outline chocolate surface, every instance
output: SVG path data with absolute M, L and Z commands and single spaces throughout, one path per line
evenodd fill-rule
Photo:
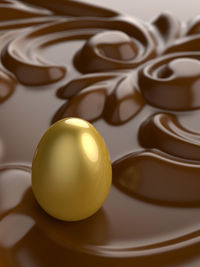
M 114 266 L 118 267 L 141 266 L 179 266 L 195 267 L 200 264 L 200 130 L 199 124 L 200 108 L 200 23 L 199 16 L 189 21 L 180 21 L 172 15 L 165 12 L 148 22 L 104 8 L 97 7 L 83 2 L 56 0 L 27 0 L 19 1 L 5 0 L 0 2 L 0 46 L 1 52 L 0 77 L 0 264 L 5 267 L 98 266 Z M 77 116 L 93 122 L 103 136 L 108 146 L 113 164 L 113 185 L 108 199 L 102 209 L 89 219 L 80 222 L 66 223 L 55 220 L 42 211 L 34 199 L 31 189 L 31 163 L 35 148 L 44 132 L 53 122 L 68 116 Z M 115 1 L 111 4 L 118 10 L 121 4 Z M 174 13 L 178 12 L 174 6 Z

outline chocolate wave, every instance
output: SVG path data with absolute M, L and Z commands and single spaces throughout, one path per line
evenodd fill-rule
M 74 19 L 66 21 L 60 18 L 60 22 L 56 22 L 31 30 L 27 33 L 21 35 L 13 40 L 3 49 L 1 57 L 2 62 L 7 69 L 13 72 L 21 83 L 31 86 L 46 85 L 60 80 L 64 78 L 66 71 L 66 66 L 58 66 L 47 63 L 45 59 L 38 55 L 37 51 L 39 51 L 43 48 L 51 45 L 57 42 L 77 40 L 78 39 L 86 39 L 104 29 L 118 29 L 125 32 L 124 33 L 118 32 L 116 36 L 128 38 L 125 34 L 128 33 L 138 39 L 146 47 L 141 56 L 137 57 L 136 58 L 134 63 L 124 60 L 115 60 L 109 57 L 109 52 L 105 60 L 103 58 L 102 65 L 103 69 L 108 62 L 108 70 L 111 63 L 113 69 L 124 68 L 131 68 L 141 63 L 154 55 L 154 50 L 153 41 L 147 30 L 136 21 L 133 24 L 123 19 L 115 19 L 111 20 L 99 19 L 81 19 Z M 91 56 L 91 65 L 89 62 L 85 65 L 91 66 L 96 59 Z M 89 44 L 91 40 L 97 38 L 98 40 L 98 34 L 88 40 Z M 78 62 L 82 61 L 82 57 L 80 54 L 77 58 Z M 100 63 L 98 70 L 102 69 Z M 83 56 L 85 54 L 83 47 Z M 95 65 L 93 71 L 96 71 Z M 107 47 L 106 50 L 111 51 Z
M 1 0 L 0 13 L 0 19 L 1 23 L 5 25 L 5 24 L 12 23 L 13 20 L 14 24 L 16 22 L 19 20 L 23 20 L 33 18 L 37 18 L 50 15 L 51 13 L 48 12 L 43 10 L 43 11 L 38 9 L 36 10 L 33 8 L 27 8 L 26 6 L 17 4 L 16 1 L 7 1 L 2 3 L 2 1 Z
M 16 1 L 6 1 L 0 8 L 1 19 L 3 20 L 3 25 L 1 25 L 0 29 L 4 30 L 7 29 L 21 28 L 34 25 L 48 23 L 54 21 L 54 23 L 44 27 L 33 29 L 28 33 L 22 34 L 11 41 L 4 48 L 1 56 L 2 62 L 7 69 L 15 74 L 18 80 L 25 85 L 34 86 L 46 85 L 61 80 L 66 75 L 66 66 L 57 66 L 53 64 L 47 63 L 45 59 L 41 58 L 37 53 L 43 47 L 49 42 L 56 39 L 56 36 L 49 36 L 54 33 L 63 32 L 67 39 L 71 39 L 76 38 L 73 33 L 70 35 L 68 31 L 73 30 L 75 26 L 79 31 L 81 27 L 81 21 L 77 21 L 70 23 L 66 23 L 65 28 L 61 17 L 61 24 L 57 23 L 58 19 L 59 18 L 54 16 L 60 14 L 71 16 L 69 15 L 80 15 L 85 9 L 85 16 L 93 16 L 112 17 L 117 15 L 117 13 L 77 2 L 67 1 L 60 1 L 52 4 L 46 1 L 35 3 L 37 9 L 16 4 Z M 48 10 L 39 10 L 39 6 L 48 7 Z M 34 46 L 36 38 L 39 44 Z M 89 26 L 84 20 L 85 27 Z M 59 37 L 58 42 L 63 38 Z M 72 23 L 72 29 L 69 28 Z M 58 4 L 62 3 L 62 7 Z M 43 37 L 43 41 L 39 41 Z
M 51 13 L 47 10 L 42 10 L 38 8 L 33 8 L 30 6 L 28 7 L 22 4 L 19 4 L 19 2 L 14 0 L 11 0 L 7 1 L 1 1 L 0 12 L 0 19 L 1 23 L 0 28 L 1 31 L 10 30 L 14 29 L 27 27 L 39 24 L 47 23 L 48 22 L 53 21 L 53 17 Z
M 200 16 L 198 16 L 196 17 L 189 22 L 188 25 L 187 33 L 185 34 L 189 35 L 193 35 L 200 34 Z
M 151 22 L 151 23 L 153 27 L 153 30 L 156 30 L 156 33 L 153 32 L 158 44 L 161 42 L 164 47 L 169 43 L 180 37 L 181 33 L 181 24 L 178 19 L 168 12 L 164 12 L 160 14 Z
M 187 36 L 183 38 L 176 40 L 173 44 L 166 48 L 165 53 L 166 54 L 172 53 L 189 52 L 193 52 L 191 51 L 197 52 L 195 51 L 200 52 L 199 44 L 200 40 L 200 36 L 196 35 L 190 35 L 192 36 Z
M 57 96 L 62 99 L 66 99 L 70 98 L 74 96 L 81 91 L 86 88 L 97 83 L 103 82 L 103 85 L 105 81 L 113 79 L 119 76 L 118 75 L 117 73 L 101 73 L 99 74 L 90 74 L 82 76 L 71 81 L 57 90 Z
M 41 49 L 41 45 L 45 43 L 48 39 L 48 31 L 45 35 L 45 31 L 49 29 L 54 27 L 50 26 L 43 26 L 36 30 L 24 35 L 23 34 L 16 38 L 5 46 L 1 54 L 1 59 L 4 66 L 10 71 L 15 74 L 18 80 L 23 84 L 33 86 L 51 84 L 49 83 L 55 82 L 61 79 L 65 76 L 66 72 L 66 68 L 63 66 L 50 65 L 43 59 L 38 56 L 36 52 L 37 50 Z M 47 40 L 39 44 L 34 47 L 33 44 L 34 44 L 33 40 L 35 41 L 41 37 L 40 33 L 43 33 L 42 37 Z
M 28 55 L 30 50 L 34 50 L 30 42 L 34 40 L 31 37 L 33 30 L 31 30 L 31 34 L 23 35 L 23 33 L 18 34 L 19 38 L 15 32 L 8 42 L 4 47 L 1 53 L 1 58 L 2 62 L 7 69 L 17 76 L 18 80 L 23 83 L 29 85 L 42 85 L 59 79 L 63 76 L 65 72 L 65 68 L 59 68 L 55 66 L 49 66 L 40 59 L 37 58 L 37 54 L 33 52 L 31 59 Z M 31 7 L 27 7 L 14 1 L 8 1 L 1 4 L 0 9 L 0 15 L 2 22 L 0 28 L 3 31 L 8 30 L 19 29 L 39 24 L 49 23 L 55 20 L 50 12 L 43 10 L 36 9 Z
M 82 118 L 91 122 L 93 122 L 101 118 L 103 113 L 104 108 L 107 95 L 107 90 L 108 89 L 103 86 L 92 86 L 88 89 L 90 90 L 85 90 L 77 95 L 61 106 L 54 116 L 52 120 L 52 124 L 59 120 L 67 117 L 71 117 L 73 116 Z
M 80 51 L 76 54 L 74 62 L 76 67 L 80 72 L 85 73 L 108 71 L 120 69 L 133 69 L 135 68 L 149 59 L 153 58 L 156 54 L 154 41 L 149 31 L 143 24 L 136 20 L 132 19 L 127 20 L 122 17 L 121 19 L 110 20 L 105 23 L 104 21 L 99 22 L 99 27 L 104 27 L 107 31 L 101 32 L 91 37 L 85 44 Z M 84 63 L 87 61 L 87 64 Z
M 172 158 L 166 155 L 163 155 L 156 152 L 146 151 L 145 152 L 133 153 L 126 156 L 117 161 L 113 165 L 113 181 L 114 185 L 124 192 L 133 197 L 152 202 L 159 205 L 188 206 L 200 206 L 200 179 L 199 175 L 200 171 L 200 163 L 191 163 Z
M 116 16 L 119 14 L 116 12 L 105 8 L 97 7 L 93 5 L 81 2 L 76 1 L 62 0 L 58 0 L 54 1 L 50 0 L 44 0 L 42 1 L 38 0 L 34 0 L 34 2 L 31 0 L 21 0 L 21 2 L 28 3 L 37 7 L 42 7 L 52 11 L 54 13 L 58 15 L 80 17 L 107 17 L 107 18 Z
M 169 54 L 168 56 L 161 57 L 153 61 L 140 70 L 138 76 L 138 81 L 139 87 L 146 101 L 150 104 L 161 109 L 176 110 L 180 111 L 185 110 L 191 110 L 196 109 L 200 107 L 200 92 L 199 88 L 200 78 L 200 52 L 188 52 L 186 53 Z
M 111 125 L 119 125 L 124 123 L 134 117 L 141 109 L 144 105 L 144 101 L 140 93 L 137 91 L 133 81 L 132 76 L 128 75 L 110 74 L 108 73 L 107 75 L 103 74 L 95 75 L 86 75 L 81 78 L 76 79 L 72 81 L 67 85 L 58 91 L 58 95 L 62 98 L 66 98 L 71 97 L 66 104 L 63 105 L 57 112 L 54 117 L 52 122 L 68 117 L 73 116 L 80 117 L 89 121 L 92 122 L 98 119 L 102 118 Z
M 172 155 L 183 158 L 195 160 L 199 161 L 200 157 L 200 133 L 196 133 L 186 129 L 180 124 L 175 115 L 169 114 L 160 113 L 151 116 L 140 126 L 139 135 L 140 144 L 146 148 L 155 148 Z

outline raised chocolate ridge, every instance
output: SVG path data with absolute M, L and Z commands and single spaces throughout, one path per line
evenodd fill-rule
M 83 118 L 92 122 L 102 118 L 111 125 L 119 125 L 124 123 L 134 117 L 141 109 L 144 105 L 144 100 L 134 84 L 133 77 L 129 75 L 107 74 L 109 75 L 101 74 L 99 75 L 85 75 L 82 79 L 80 78 L 71 82 L 66 86 L 59 89 L 58 96 L 62 98 L 68 98 L 75 93 L 75 96 L 73 97 L 65 104 L 60 108 L 53 118 L 53 122 L 66 117 L 74 116 Z
M 182 127 L 175 115 L 158 113 L 151 116 L 141 125 L 139 133 L 139 139 L 142 146 L 148 148 L 155 148 L 175 156 L 187 159 L 197 160 L 198 161 L 200 157 L 200 137 L 198 132 L 193 132 L 189 130 Z

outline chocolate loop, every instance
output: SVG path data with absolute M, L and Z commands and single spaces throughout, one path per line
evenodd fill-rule
M 175 115 L 162 113 L 158 113 L 149 117 L 140 127 L 139 133 L 139 137 L 140 143 L 143 147 L 148 148 L 155 148 L 172 155 L 186 159 L 197 160 L 197 162 L 200 158 L 200 133 L 190 131 L 182 126 Z
M 200 53 L 197 52 L 193 53 L 179 53 L 166 56 L 157 59 L 153 61 L 139 71 L 138 77 L 138 81 L 139 87 L 144 97 L 148 103 L 156 107 L 169 110 L 179 110 L 179 111 L 196 109 L 200 107 L 200 92 L 199 88 L 200 82 Z

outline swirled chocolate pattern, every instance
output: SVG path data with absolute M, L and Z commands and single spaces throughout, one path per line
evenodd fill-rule
M 156 32 L 155 36 L 159 45 L 160 41 L 162 46 L 163 47 L 167 46 L 165 45 L 173 41 L 179 37 L 181 33 L 181 25 L 177 18 L 176 18 L 169 13 L 168 12 L 164 12 L 156 17 L 152 22 L 153 27 L 153 31 L 157 31 Z
M 6 46 L 3 51 L 1 56 L 3 65 L 14 73 L 20 82 L 26 85 L 43 85 L 58 81 L 65 77 L 66 66 L 60 66 L 50 65 L 35 52 L 41 49 L 56 42 L 60 42 L 64 40 L 69 40 L 86 39 L 95 33 L 98 33 L 100 28 L 113 29 L 117 28 L 126 33 L 117 32 L 107 33 L 100 33 L 91 38 L 82 49 L 80 54 L 76 56 L 77 65 L 81 68 L 79 63 L 89 59 L 93 60 L 84 66 L 91 66 L 94 71 L 101 71 L 106 69 L 131 68 L 138 65 L 154 55 L 154 50 L 153 41 L 145 27 L 138 25 L 137 21 L 128 22 L 124 19 L 115 19 L 111 20 L 99 19 L 81 19 L 64 21 L 64 19 L 60 19 L 60 22 L 51 23 L 50 25 L 41 27 L 17 38 Z M 140 48 L 141 56 L 135 55 L 134 51 L 139 53 L 137 46 L 129 38 L 125 33 L 132 35 L 134 33 L 133 37 L 137 38 L 145 47 L 144 52 Z M 109 49 L 109 41 L 112 45 L 113 40 L 119 40 L 119 48 L 116 43 L 116 53 L 120 52 L 118 60 L 113 58 L 113 55 L 108 55 L 112 49 Z M 108 44 L 101 44 L 101 38 L 102 34 L 107 36 L 108 40 L 107 39 Z M 131 54 L 129 55 L 123 47 L 126 48 L 127 44 Z M 127 56 L 137 58 L 132 63 Z M 102 53 L 95 53 L 99 48 Z M 91 72 L 91 70 L 87 68 L 86 72 Z M 94 62 L 97 62 L 96 69 Z M 95 55 L 91 54 L 93 50 Z M 24 51 L 24 46 L 27 49 Z M 23 46 L 23 53 L 21 50 Z M 101 56 L 103 52 L 103 57 Z
M 200 180 L 199 176 L 200 168 L 200 163 L 188 163 L 171 158 L 165 155 L 160 155 L 156 152 L 148 152 L 134 153 L 127 156 L 114 163 L 113 168 L 115 185 L 129 194 L 138 197 L 149 200 L 158 204 L 161 203 L 168 205 L 170 204 L 175 205 L 200 205 L 200 196 L 199 192 L 200 188 Z
M 117 15 L 118 15 L 118 13 L 114 11 L 104 8 L 97 7 L 95 6 L 89 5 L 85 3 L 84 4 L 77 1 L 65 1 L 61 0 L 53 1 L 44 0 L 42 1 L 38 0 L 34 0 L 34 4 L 38 7 L 41 7 L 46 8 L 51 11 L 55 14 L 59 15 L 79 17 L 113 17 Z M 33 4 L 33 0 L 22 0 L 21 2 L 32 4 Z
M 132 69 L 138 66 L 147 60 L 155 56 L 154 46 L 153 40 L 150 34 L 146 28 L 142 24 L 140 25 L 137 21 L 131 20 L 127 21 L 123 19 L 113 20 L 114 21 L 107 22 L 106 29 L 117 29 L 120 31 L 105 31 L 91 37 L 86 43 L 83 47 L 78 53 L 75 58 L 75 65 L 82 73 L 97 72 L 120 69 Z M 86 62 L 87 59 L 87 65 L 82 62 Z
M 6 1 L 1 1 L 0 12 L 0 21 L 1 19 L 0 31 L 12 30 L 14 29 L 23 28 L 39 24 L 42 24 L 53 20 L 51 14 L 52 13 L 47 10 L 42 10 L 38 8 L 28 7 L 14 0 L 10 0 Z
M 124 123 L 134 117 L 140 110 L 144 105 L 144 101 L 139 91 L 137 91 L 133 81 L 132 76 L 113 74 L 101 74 L 97 76 L 88 75 L 73 81 L 66 86 L 61 88 L 58 92 L 58 95 L 62 98 L 67 98 L 73 94 L 76 94 L 68 102 L 61 107 L 53 118 L 53 122 L 65 117 L 74 116 L 83 118 L 90 121 L 94 121 L 102 117 L 110 124 L 115 125 L 119 125 Z M 77 94 L 77 92 L 81 92 Z
M 200 107 L 200 92 L 199 88 L 200 76 L 200 53 L 187 52 L 187 53 L 178 54 L 166 56 L 159 58 L 148 65 L 139 71 L 138 82 L 142 93 L 147 102 L 152 105 L 159 108 L 171 110 L 189 110 L 196 109 Z
M 148 148 L 155 148 L 175 156 L 187 159 L 200 160 L 200 133 L 196 133 L 186 129 L 182 126 L 174 115 L 166 114 L 159 113 L 151 116 L 141 125 L 139 133 L 139 139 L 142 146 Z
M 195 37 L 195 35 L 193 36 L 187 36 L 179 40 L 176 40 L 172 45 L 167 48 L 165 52 L 166 54 L 171 53 L 186 52 L 199 51 L 199 42 L 200 38 L 197 34 Z
M 104 85 L 105 83 L 105 81 L 114 79 L 118 77 L 118 74 L 116 73 L 103 73 L 96 75 L 90 74 L 82 76 L 81 77 L 71 81 L 66 85 L 65 85 L 58 90 L 57 92 L 57 96 L 62 99 L 66 99 L 70 98 L 74 96 L 78 93 L 84 89 L 89 87 L 97 83 L 103 82 Z
M 183 23 L 169 13 L 162 13 L 149 23 L 117 12 L 76 1 L 62 0 L 1 0 L 0 5 L 0 56 L 1 60 L 0 75 L 0 229 L 0 262 L 3 267 L 34 267 L 77 266 L 98 267 L 103 266 L 130 267 L 134 266 L 143 267 L 199 266 L 200 233 L 199 154 L 200 129 L 198 125 L 200 110 L 199 80 L 200 76 L 199 25 L 199 16 L 188 23 Z M 67 116 L 78 116 L 93 122 L 102 134 L 109 148 L 113 164 L 113 184 L 109 198 L 102 209 L 96 214 L 85 221 L 74 223 L 65 223 L 54 220 L 42 211 L 34 200 L 31 189 L 30 169 L 33 152 L 41 136 L 50 123 Z
M 187 35 L 192 35 L 199 34 L 200 32 L 200 16 L 198 16 L 196 17 L 189 22 L 189 26 L 187 30 Z

